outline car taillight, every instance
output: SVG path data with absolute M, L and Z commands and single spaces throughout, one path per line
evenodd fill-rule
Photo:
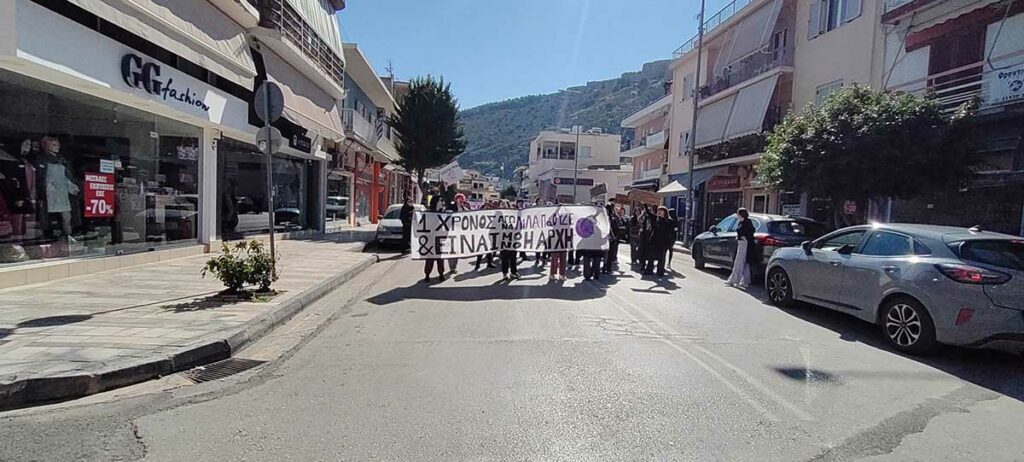
M 936 264 L 935 267 L 943 274 L 953 280 L 961 283 L 970 284 L 995 285 L 1002 284 L 1010 280 L 1010 276 L 1006 274 L 998 272 L 963 264 Z
M 771 246 L 775 247 L 786 246 L 785 242 L 774 237 L 770 235 L 764 234 L 755 234 L 755 240 L 763 246 Z

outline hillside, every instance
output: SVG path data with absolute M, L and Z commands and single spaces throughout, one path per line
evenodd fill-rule
M 664 60 L 645 64 L 641 71 L 625 73 L 617 79 L 589 82 L 583 86 L 573 87 L 564 92 L 542 95 L 532 95 L 484 105 L 462 111 L 460 115 L 469 145 L 458 161 L 464 167 L 476 168 L 487 174 L 509 177 L 517 166 L 527 164 L 529 143 L 541 129 L 581 125 L 586 128 L 600 127 L 607 133 L 619 134 L 621 130 L 619 124 L 623 118 L 664 96 L 664 84 L 670 61 Z M 501 165 L 506 168 L 502 176 Z

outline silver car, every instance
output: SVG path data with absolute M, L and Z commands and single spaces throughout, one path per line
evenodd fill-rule
M 979 229 L 907 224 L 874 224 L 841 229 L 795 248 L 782 248 L 774 253 L 767 266 L 766 283 L 769 301 L 782 307 L 799 300 L 831 308 L 879 325 L 886 339 L 899 351 L 920 354 L 944 344 L 1024 352 L 1024 238 L 984 231 Z

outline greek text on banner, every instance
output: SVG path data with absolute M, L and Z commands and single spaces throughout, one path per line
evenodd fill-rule
M 575 205 L 527 208 L 523 210 L 500 209 L 447 213 L 415 210 L 412 225 L 411 242 L 414 259 L 469 257 L 504 250 L 512 250 L 526 252 L 547 252 L 577 250 L 607 250 L 610 226 L 603 208 L 592 206 Z

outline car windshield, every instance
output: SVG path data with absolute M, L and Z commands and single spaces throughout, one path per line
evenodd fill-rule
M 825 227 L 819 223 L 808 221 L 784 220 L 776 220 L 768 223 L 768 230 L 770 234 L 785 237 L 805 237 L 808 239 L 815 239 L 825 234 Z
M 400 217 L 401 209 L 399 208 L 395 208 L 387 211 L 387 212 L 383 217 L 383 219 L 399 219 Z
M 959 255 L 964 261 L 986 264 L 1014 270 L 1024 270 L 1024 240 L 979 240 L 963 242 L 959 247 Z

